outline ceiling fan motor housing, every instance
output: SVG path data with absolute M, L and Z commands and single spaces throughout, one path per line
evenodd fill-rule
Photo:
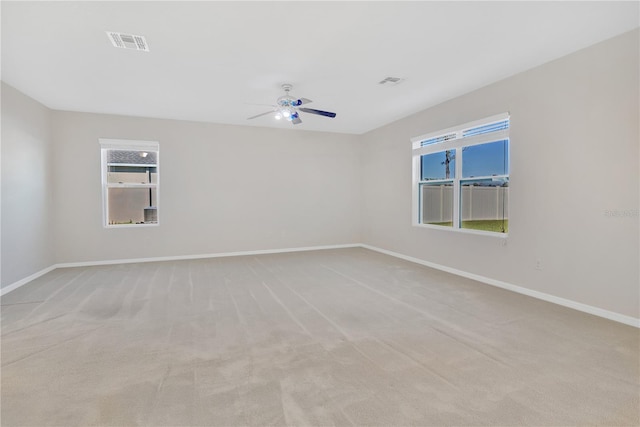
M 278 119 L 284 118 L 294 124 L 299 124 L 303 122 L 299 117 L 298 107 L 305 104 L 312 102 L 312 101 L 306 98 L 295 98 L 289 95 L 292 85 L 286 83 L 281 85 L 282 89 L 285 91 L 285 95 L 278 97 L 276 103 L 274 110 L 263 113 L 249 118 L 252 119 L 272 113 L 275 113 L 275 118 Z M 300 108 L 300 111 L 311 114 L 319 115 L 332 118 L 336 116 L 335 113 L 314 109 L 304 108 Z

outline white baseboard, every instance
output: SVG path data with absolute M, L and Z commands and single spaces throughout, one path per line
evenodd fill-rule
M 341 244 L 339 245 L 332 245 L 276 249 L 232 252 L 177 256 L 170 256 L 113 260 L 93 261 L 62 263 L 55 264 L 0 289 L 0 296 L 4 295 L 57 268 L 80 267 L 134 263 L 200 259 L 239 256 L 287 253 L 320 250 L 361 247 L 361 244 Z
M 153 262 L 166 261 L 187 260 L 241 256 L 260 255 L 269 254 L 288 253 L 319 250 L 337 249 L 361 247 L 361 244 L 344 244 L 340 245 L 333 245 L 276 249 L 244 251 L 204 254 L 176 256 L 151 257 L 147 258 L 124 259 L 112 260 L 65 263 L 56 264 L 56 268 L 78 267 L 119 264 Z
M 474 280 L 497 287 L 570 308 L 614 321 L 638 328 L 640 328 L 640 319 L 570 300 L 559 297 L 497 280 L 449 267 L 391 251 L 362 243 L 361 247 L 429 267 Z
M 52 265 L 29 276 L 15 282 L 5 287 L 0 289 L 0 296 L 5 295 L 5 294 L 14 290 L 34 280 L 43 275 L 52 271 L 58 267 L 56 265 Z

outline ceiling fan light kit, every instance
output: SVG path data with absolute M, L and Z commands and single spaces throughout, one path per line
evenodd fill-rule
M 333 118 L 336 116 L 336 113 L 326 111 L 300 107 L 313 101 L 306 98 L 295 98 L 289 94 L 292 88 L 292 84 L 283 84 L 281 88 L 285 91 L 285 95 L 279 97 L 277 100 L 273 110 L 262 113 L 248 118 L 248 120 L 274 113 L 275 120 L 279 120 L 283 119 L 290 121 L 293 125 L 303 123 L 298 113 L 301 112 Z

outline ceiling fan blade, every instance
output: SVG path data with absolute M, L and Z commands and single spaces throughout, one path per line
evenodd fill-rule
M 297 105 L 302 105 L 307 104 L 312 102 L 312 100 L 305 98 L 301 98 L 297 100 Z
M 319 115 L 327 117 L 334 118 L 336 115 L 336 113 L 325 111 L 315 109 L 305 108 L 298 108 L 298 110 L 308 113 L 313 114 Z
M 298 124 L 302 123 L 302 121 L 299 117 L 295 117 L 292 121 L 291 119 L 292 124 Z
M 266 112 L 250 117 L 246 119 L 248 120 L 255 119 L 255 118 L 263 116 L 269 114 L 273 113 L 274 112 L 273 110 L 271 111 Z

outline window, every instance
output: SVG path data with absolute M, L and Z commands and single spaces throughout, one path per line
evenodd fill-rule
M 509 114 L 503 114 L 412 139 L 413 149 L 413 169 L 414 182 L 413 199 L 414 225 L 422 225 L 507 234 L 508 230 L 509 166 Z
M 101 153 L 103 200 L 103 222 L 106 227 L 150 226 L 158 224 L 159 174 L 159 143 L 150 141 L 139 141 L 100 139 Z

